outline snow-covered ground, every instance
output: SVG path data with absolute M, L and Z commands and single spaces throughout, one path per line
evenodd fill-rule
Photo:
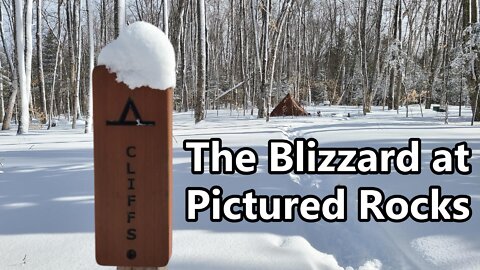
M 461 119 L 453 106 L 450 111 L 450 125 L 443 125 L 444 114 L 428 111 L 421 117 L 418 108 L 412 107 L 411 117 L 406 119 L 403 112 L 383 112 L 380 107 L 364 118 L 357 107 L 309 107 L 312 117 L 288 118 L 273 118 L 269 123 L 249 116 L 243 116 L 243 111 L 209 111 L 205 122 L 194 126 L 192 113 L 174 114 L 174 210 L 173 255 L 168 269 L 357 269 L 361 270 L 386 269 L 480 269 L 480 176 L 480 126 L 469 126 L 470 110 L 464 110 Z M 105 269 L 96 265 L 94 253 L 93 186 L 93 165 L 92 136 L 83 134 L 83 129 L 69 130 L 66 123 L 61 124 L 51 131 L 34 130 L 28 135 L 16 137 L 14 131 L 0 132 L 0 269 Z M 322 197 L 332 193 L 335 186 L 340 184 L 348 187 L 348 198 L 356 198 L 357 187 L 368 186 L 380 187 L 387 195 L 400 194 L 409 198 L 421 194 L 427 194 L 429 185 L 440 185 L 444 194 L 466 194 L 472 197 L 473 217 L 466 223 L 418 223 L 409 220 L 401 223 L 357 222 L 356 200 L 348 200 L 348 221 L 343 223 L 307 223 L 298 219 L 292 223 L 211 223 L 208 212 L 200 214 L 198 223 L 185 223 L 185 187 L 220 185 L 226 194 L 241 194 L 246 190 L 254 188 L 258 194 L 315 195 Z M 269 139 L 293 139 L 298 137 L 315 138 L 322 147 L 363 147 L 406 146 L 408 138 L 417 137 L 422 139 L 422 174 L 404 176 L 394 172 L 389 176 L 333 175 L 268 175 L 266 167 L 267 143 Z M 191 175 L 190 170 L 190 154 L 181 148 L 184 139 L 208 139 L 213 137 L 222 138 L 224 145 L 235 149 L 245 146 L 253 147 L 259 155 L 260 164 L 255 175 Z M 429 170 L 430 150 L 437 147 L 452 147 L 459 141 L 466 141 L 473 150 L 473 156 L 470 160 L 474 170 L 471 175 L 434 176 Z M 322 117 L 315 116 L 320 109 Z

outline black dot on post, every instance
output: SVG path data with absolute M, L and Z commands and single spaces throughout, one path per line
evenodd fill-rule
M 127 258 L 131 260 L 135 259 L 137 255 L 135 250 L 131 249 L 127 251 Z

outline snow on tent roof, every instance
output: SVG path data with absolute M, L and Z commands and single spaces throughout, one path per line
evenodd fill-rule
M 132 89 L 139 87 L 146 86 L 155 89 L 164 90 L 175 86 L 176 82 L 175 71 L 175 55 L 173 47 L 168 38 L 160 29 L 146 22 L 135 22 L 123 29 L 118 38 L 103 48 L 98 58 L 98 64 L 106 66 L 110 72 L 116 73 L 118 82 L 123 82 Z

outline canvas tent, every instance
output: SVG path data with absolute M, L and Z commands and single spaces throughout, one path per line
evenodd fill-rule
M 309 114 L 301 107 L 301 106 L 298 102 L 291 97 L 290 93 L 288 93 L 284 99 L 276 106 L 270 114 L 271 117 L 286 116 L 305 116 Z

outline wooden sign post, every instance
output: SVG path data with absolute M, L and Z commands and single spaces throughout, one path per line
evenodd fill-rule
M 97 66 L 93 74 L 94 131 L 95 217 L 96 259 L 100 265 L 135 267 L 159 267 L 166 266 L 171 255 L 172 243 L 172 97 L 172 89 L 162 91 L 144 87 L 132 90 L 126 85 L 116 81 L 116 75 L 109 72 L 105 66 Z

